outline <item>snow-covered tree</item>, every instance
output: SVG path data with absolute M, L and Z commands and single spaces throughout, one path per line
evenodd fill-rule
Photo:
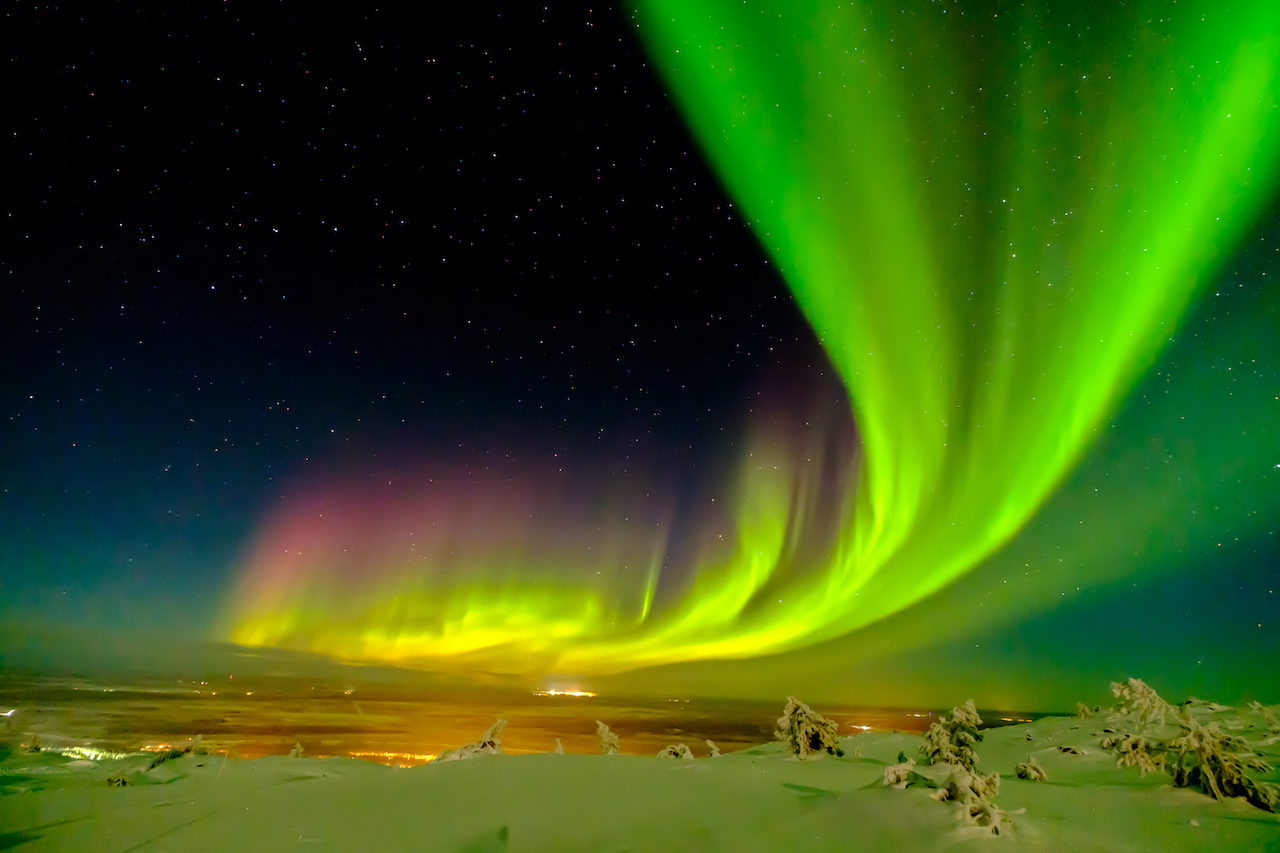
M 1137 767 L 1144 777 L 1146 773 L 1163 771 L 1165 764 L 1165 755 L 1158 742 L 1153 743 L 1143 736 L 1130 734 L 1119 734 L 1105 737 L 1101 742 L 1102 748 L 1115 751 L 1117 767 Z
M 436 758 L 436 762 L 444 762 L 470 759 L 486 755 L 504 754 L 501 748 L 501 742 L 498 735 L 507 724 L 506 720 L 498 719 L 481 737 L 478 741 L 471 743 L 443 752 Z
M 620 749 L 620 743 L 617 735 L 613 733 L 607 725 L 601 721 L 597 720 L 597 733 L 599 740 L 599 745 L 600 753 L 604 755 L 610 755 L 617 754 Z
M 658 752 L 656 757 L 661 758 L 671 758 L 693 760 L 694 756 L 688 746 L 683 743 L 674 745 L 670 745 Z
M 1136 719 L 1138 735 L 1143 733 L 1148 725 L 1154 723 L 1163 725 L 1168 717 L 1175 713 L 1173 707 L 1152 688 L 1139 679 L 1130 677 L 1124 684 L 1114 682 L 1110 685 L 1112 692 L 1121 702 L 1116 715 L 1132 716 Z
M 890 787 L 906 788 L 914 778 L 923 778 L 913 770 L 916 763 L 914 759 L 908 758 L 905 761 L 886 767 L 883 776 L 883 785 Z
M 721 752 L 715 743 L 709 739 L 706 739 L 706 743 L 709 749 L 709 755 L 713 758 L 721 756 Z
M 288 757 L 293 758 L 299 758 L 303 757 L 303 748 L 299 742 L 295 742 L 294 746 L 291 750 Z
M 556 737 L 556 746 L 553 754 L 563 754 L 565 752 L 560 739 Z
M 783 715 L 778 719 L 774 737 L 787 745 L 788 750 L 802 760 L 807 759 L 810 755 L 824 751 L 837 756 L 843 756 L 843 751 L 838 742 L 838 728 L 836 723 L 815 712 L 804 703 L 790 695 L 784 708 Z
M 1030 756 L 1027 760 L 1016 765 L 1015 770 L 1016 774 L 1019 778 L 1031 781 L 1045 781 L 1047 777 L 1043 768 L 1039 765 L 1034 756 Z
M 1257 807 L 1274 813 L 1280 803 L 1280 790 L 1273 785 L 1253 780 L 1245 774 L 1246 769 L 1268 774 L 1273 769 L 1264 759 L 1248 750 L 1244 738 L 1223 733 L 1215 722 L 1203 725 L 1186 713 L 1178 719 L 1182 734 L 1167 741 L 1162 745 L 1168 756 L 1168 764 L 1176 788 L 1197 786 L 1215 799 L 1242 796 Z
M 934 722 L 924 736 L 924 742 L 918 750 L 927 758 L 929 764 L 947 763 L 958 765 L 973 773 L 979 760 L 972 745 L 981 738 L 976 729 L 983 724 L 971 698 L 964 705 L 954 707 L 949 715 L 943 715 L 939 721 Z
M 1174 787 L 1198 787 L 1213 798 L 1243 797 L 1257 807 L 1273 812 L 1280 810 L 1280 787 L 1250 778 L 1245 771 L 1268 773 L 1273 769 L 1262 757 L 1252 752 L 1243 737 L 1222 732 L 1217 721 L 1202 724 L 1193 713 L 1195 709 L 1216 713 L 1228 707 L 1209 702 L 1197 702 L 1177 709 L 1165 703 L 1141 682 L 1131 679 L 1128 692 L 1122 685 L 1113 685 L 1113 689 L 1121 688 L 1117 695 L 1127 692 L 1128 712 L 1138 717 L 1139 731 L 1148 721 L 1172 716 L 1180 731 L 1177 735 L 1163 739 L 1149 738 L 1141 734 L 1113 733 L 1102 740 L 1102 746 L 1117 753 L 1117 766 L 1138 767 L 1143 774 L 1166 770 L 1172 775 Z
M 1006 812 L 998 808 L 991 800 L 999 791 L 1000 779 L 998 772 L 984 777 L 959 766 L 954 766 L 945 784 L 930 796 L 941 801 L 955 801 L 961 805 L 960 817 L 966 824 L 981 827 L 993 835 L 999 835 L 1006 831 L 1011 824 Z

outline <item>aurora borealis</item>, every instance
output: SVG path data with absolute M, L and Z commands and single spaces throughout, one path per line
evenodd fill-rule
M 1280 11 L 1265 1 L 1087 6 L 649 1 L 636 8 L 455 9 L 424 34 L 396 9 L 319 22 L 285 7 L 244 3 L 222 16 L 35 10 L 49 43 L 13 60 L 43 86 L 17 107 L 26 170 L 7 212 L 25 231 L 3 263 L 13 288 L 5 314 L 8 416 L 0 507 L 0 625 L 67 625 L 279 649 L 555 688 L 772 698 L 782 693 L 927 704 L 971 683 L 1004 709 L 1074 701 L 1071 684 L 1163 673 L 1169 684 L 1244 695 L 1275 648 L 1277 350 L 1280 139 Z M 99 31 L 130 32 L 118 45 L 98 44 Z
M 457 517 L 431 499 L 398 502 L 394 524 L 353 521 L 360 532 L 333 538 L 295 518 L 272 529 L 319 552 L 310 557 L 271 537 L 252 554 L 234 599 L 231 639 L 247 644 L 292 645 L 357 659 L 408 660 L 434 665 L 454 656 L 497 670 L 608 673 L 649 664 L 766 654 L 793 649 L 882 620 L 949 584 L 1012 537 L 1072 468 L 1177 326 L 1187 306 L 1272 193 L 1280 145 L 1280 10 L 1260 1 L 1235 10 L 1130 8 L 1113 18 L 1053 7 L 985 14 L 964 5 L 685 3 L 647 4 L 638 25 L 702 147 L 785 278 L 849 390 L 861 451 L 846 457 L 838 488 L 821 493 L 800 452 L 772 436 L 749 444 L 737 471 L 724 546 L 698 552 L 684 587 L 666 591 L 670 518 L 598 530 L 600 537 L 548 543 L 545 529 L 515 520 L 550 512 L 553 525 L 586 532 L 594 526 L 521 491 L 550 478 L 527 472 L 513 489 L 484 485 Z M 814 506 L 835 504 L 833 533 L 814 521 Z M 831 537 L 830 547 L 796 558 L 800 540 Z M 361 517 L 338 502 L 340 519 Z M 374 541 L 391 553 L 364 554 Z

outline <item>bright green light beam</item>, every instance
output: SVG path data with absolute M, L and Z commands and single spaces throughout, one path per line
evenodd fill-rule
M 839 554 L 821 587 L 761 622 L 801 624 L 786 642 L 801 641 L 819 628 L 853 629 L 901 609 L 953 579 L 1007 540 L 1047 497 L 1169 335 L 1199 286 L 1273 189 L 1280 143 L 1280 3 L 1107 5 L 942 3 L 650 0 L 637 15 L 642 36 L 706 153 L 769 251 L 847 384 L 865 444 L 865 464 Z

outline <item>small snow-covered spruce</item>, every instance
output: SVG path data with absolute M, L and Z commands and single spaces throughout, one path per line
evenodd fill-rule
M 1111 686 L 1112 693 L 1122 701 L 1116 715 L 1130 715 L 1136 717 L 1137 731 L 1140 735 L 1150 723 L 1164 724 L 1167 717 L 1175 713 L 1173 707 L 1152 688 L 1139 679 L 1130 677 L 1125 684 L 1113 682 Z
M 709 739 L 706 739 L 706 743 L 709 749 L 709 756 L 713 758 L 720 757 L 722 753 L 714 742 Z
M 992 835 L 1002 835 L 1012 824 L 1006 813 L 990 800 L 999 792 L 1000 778 L 997 772 L 984 777 L 957 765 L 952 770 L 947 782 L 930 796 L 941 801 L 954 801 L 961 804 L 960 818 L 967 824 L 983 828 Z
M 1269 707 L 1263 705 L 1258 700 L 1250 703 L 1249 708 L 1254 711 L 1261 714 L 1269 732 L 1276 733 L 1280 733 L 1280 721 L 1276 717 Z
M 620 743 L 617 735 L 613 733 L 607 725 L 601 721 L 597 720 L 597 733 L 599 740 L 599 747 L 601 755 L 609 755 L 618 754 L 620 747 Z
M 845 755 L 838 742 L 838 728 L 836 723 L 815 712 L 804 703 L 789 695 L 782 717 L 777 720 L 775 738 L 785 744 L 790 752 L 803 761 L 813 754 L 824 751 L 839 757 Z
M 683 743 L 674 745 L 670 745 L 658 752 L 656 757 L 661 758 L 669 758 L 693 760 L 694 756 L 688 746 Z
M 486 755 L 504 754 L 501 748 L 501 742 L 498 735 L 507 724 L 505 720 L 499 719 L 481 736 L 480 740 L 440 753 L 434 762 L 444 762 L 470 759 Z
M 1188 714 L 1182 714 L 1177 722 L 1183 733 L 1165 742 L 1162 746 L 1169 756 L 1168 764 L 1175 788 L 1197 786 L 1215 799 L 1221 800 L 1230 797 L 1244 797 L 1252 804 L 1267 811 L 1276 812 L 1280 803 L 1280 790 L 1276 786 L 1254 780 L 1245 774 L 1246 769 L 1268 774 L 1273 768 L 1259 756 L 1249 751 L 1244 738 L 1223 733 L 1215 722 L 1202 725 Z
M 556 746 L 554 750 L 554 754 L 564 754 L 564 749 L 560 739 L 556 737 Z
M 887 787 L 905 788 L 916 779 L 925 778 L 913 770 L 916 763 L 914 759 L 899 755 L 906 759 L 894 765 L 887 766 L 883 775 L 883 784 Z
M 293 758 L 299 758 L 303 757 L 304 750 L 300 743 L 296 741 L 294 746 L 291 750 L 288 757 Z
M 1015 770 L 1017 777 L 1023 779 L 1030 781 L 1045 781 L 1047 777 L 1044 770 L 1037 762 L 1033 755 L 1026 760 L 1016 765 Z
M 983 723 L 974 706 L 974 702 L 971 698 L 964 705 L 953 708 L 950 715 L 943 715 L 941 719 L 933 723 L 925 735 L 919 750 L 927 759 L 929 764 L 949 763 L 958 765 L 971 772 L 975 771 L 978 758 L 971 745 L 981 738 L 976 729 Z
M 1077 702 L 1077 717 L 1080 719 L 1088 719 L 1092 717 L 1097 710 L 1083 703 Z

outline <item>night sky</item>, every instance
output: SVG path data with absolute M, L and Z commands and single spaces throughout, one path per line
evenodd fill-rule
M 1271 157 L 1240 161 L 1258 176 L 1249 203 L 1195 196 L 1232 226 L 1163 221 L 1119 228 L 1123 243 L 1157 232 L 1154 261 L 1179 269 L 1178 283 L 1113 284 L 1106 272 L 1128 263 L 1112 241 L 1068 230 L 1044 257 L 1071 269 L 1067 315 L 1053 314 L 974 241 L 999 242 L 1106 170 L 1101 159 L 1031 178 L 1044 191 L 1004 219 L 971 215 L 962 236 L 930 240 L 949 213 L 1004 201 L 998 164 L 1045 149 L 1011 107 L 985 100 L 927 140 L 955 161 L 897 146 L 891 119 L 908 99 L 864 102 L 863 192 L 850 195 L 831 230 L 798 214 L 760 215 L 774 187 L 831 186 L 839 134 L 771 160 L 752 128 L 719 146 L 715 90 L 670 57 L 695 31 L 641 40 L 645 13 L 585 5 L 455 6 L 422 22 L 419 6 L 320 15 L 297 3 L 26 7 L 8 12 L 6 150 L 1 251 L 4 431 L 0 441 L 0 614 L 14 664 L 32 627 L 70 626 L 97 636 L 230 641 L 435 669 L 503 673 L 551 687 L 940 705 L 975 696 L 983 706 L 1049 710 L 1102 699 L 1107 682 L 1136 675 L 1170 695 L 1274 701 L 1279 690 L 1280 348 L 1280 209 Z M 1120 358 L 1091 414 L 983 397 L 987 377 L 1042 391 L 1087 386 L 1106 353 L 1085 347 L 1102 319 L 1104 339 L 1142 333 L 1153 343 Z M 1080 110 L 1140 99 L 1126 179 L 1180 128 L 1212 113 L 1212 96 L 1175 93 L 1185 113 L 1104 86 Z M 876 579 L 841 573 L 864 516 L 887 504 L 906 532 Z M 1028 346 L 1068 352 L 1037 378 L 999 369 L 1001 306 Z M 980 367 L 951 376 L 914 337 L 926 319 L 954 323 Z M 954 393 L 993 424 L 946 433 L 965 455 L 906 416 Z M 905 73 L 901 89 L 1002 80 L 1006 65 L 983 59 L 957 70 L 932 61 Z M 871 26 L 883 62 L 948 30 L 921 17 Z M 821 285 L 823 265 L 847 239 L 863 291 L 906 295 L 858 301 Z M 947 498 L 883 504 L 883 472 L 919 468 Z M 884 376 L 873 376 L 847 352 L 883 331 Z M 947 538 L 955 524 L 981 526 L 984 507 L 1017 503 L 975 541 Z M 939 295 L 928 275 L 900 287 L 885 270 L 923 270 L 930 257 L 951 289 Z M 1161 172 L 1124 203 L 1178 202 Z M 1192 187 L 1236 185 L 1195 163 L 1178 173 Z M 1035 31 L 1048 44 L 1080 20 L 1051 19 Z M 1130 293 L 1142 293 L 1156 308 L 1130 326 Z M 1068 48 L 1074 60 L 1093 69 L 1106 51 Z M 973 36 L 1015 42 L 1010 30 L 983 23 Z M 1273 67 L 1256 101 L 1274 105 L 1279 87 Z M 858 611 L 835 585 L 875 598 Z M 1257 138 L 1272 144 L 1277 132 L 1260 118 Z M 1155 60 L 1129 75 L 1161 75 Z

